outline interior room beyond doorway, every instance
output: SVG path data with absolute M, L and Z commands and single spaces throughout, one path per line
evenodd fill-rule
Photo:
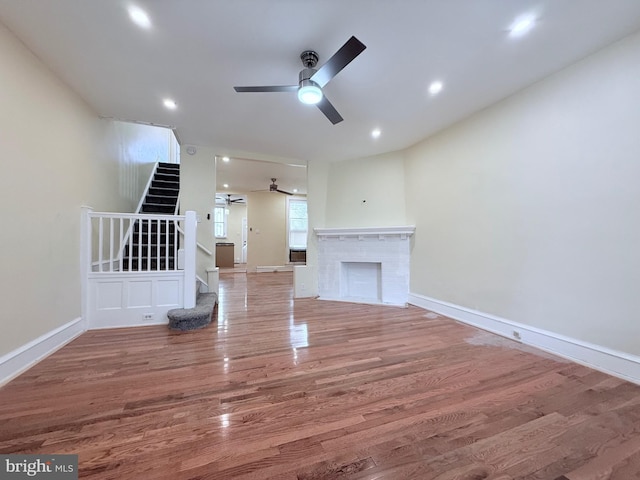
M 214 233 L 216 240 L 216 263 L 221 273 L 255 273 L 292 270 L 294 265 L 306 264 L 307 214 L 306 202 L 307 174 L 306 165 L 299 165 L 231 157 L 216 156 L 216 203 L 212 213 Z

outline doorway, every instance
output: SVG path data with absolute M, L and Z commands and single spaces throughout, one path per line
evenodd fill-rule
M 223 193 L 217 192 L 213 215 L 213 229 L 216 242 L 216 266 L 221 269 L 241 269 L 246 265 L 247 245 L 246 239 L 247 211 L 247 196 L 240 194 Z
M 245 265 L 248 273 L 293 269 L 288 244 L 288 230 L 287 198 L 306 198 L 307 180 L 307 164 L 293 164 L 242 158 L 216 156 L 216 197 L 223 199 L 231 199 L 231 205 L 227 205 L 229 226 L 233 223 L 232 218 L 236 205 L 243 201 L 232 201 L 243 197 L 247 212 L 236 227 L 228 227 L 227 235 L 219 241 L 233 242 L 237 247 L 235 251 L 235 264 Z

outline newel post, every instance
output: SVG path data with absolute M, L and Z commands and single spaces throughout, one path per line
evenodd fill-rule
M 185 214 L 185 233 L 184 237 L 185 241 L 184 251 L 185 253 L 184 262 L 184 308 L 193 308 L 196 304 L 196 250 L 197 240 L 196 236 L 197 222 L 196 211 L 187 211 Z

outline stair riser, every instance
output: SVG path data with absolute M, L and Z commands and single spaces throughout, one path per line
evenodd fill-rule
M 169 214 L 169 215 L 173 214 L 175 209 L 175 205 L 150 204 L 143 204 L 141 211 L 141 213 L 147 213 L 154 214 L 152 213 L 165 214 Z
M 168 177 L 170 177 L 170 180 L 178 180 L 179 182 L 179 172 L 177 171 L 173 171 L 168 169 L 158 168 L 156 172 L 156 175 L 162 175 Z
M 170 205 L 175 206 L 177 201 L 177 197 L 168 197 L 155 195 L 151 195 L 151 194 L 146 196 L 144 204 L 157 204 Z
M 157 172 L 154 176 L 154 180 L 170 182 L 179 183 L 179 176 L 171 174 L 166 174 Z
M 153 178 L 151 185 L 152 188 L 166 188 L 178 190 L 179 188 L 179 182 L 177 181 L 165 181 L 154 179 Z
M 179 164 L 161 162 L 159 163 L 158 164 L 158 168 L 162 168 L 167 169 L 174 170 L 177 172 L 181 171 L 180 170 L 180 164 Z
M 150 187 L 148 194 L 151 195 L 173 198 L 177 200 L 179 193 L 178 189 L 163 188 L 155 187 Z

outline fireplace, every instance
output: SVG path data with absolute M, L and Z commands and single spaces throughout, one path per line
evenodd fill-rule
M 320 299 L 402 306 L 407 304 L 409 289 L 409 271 L 410 237 L 416 228 L 412 226 L 400 227 L 330 228 L 318 228 L 314 229 L 318 239 L 318 291 Z

